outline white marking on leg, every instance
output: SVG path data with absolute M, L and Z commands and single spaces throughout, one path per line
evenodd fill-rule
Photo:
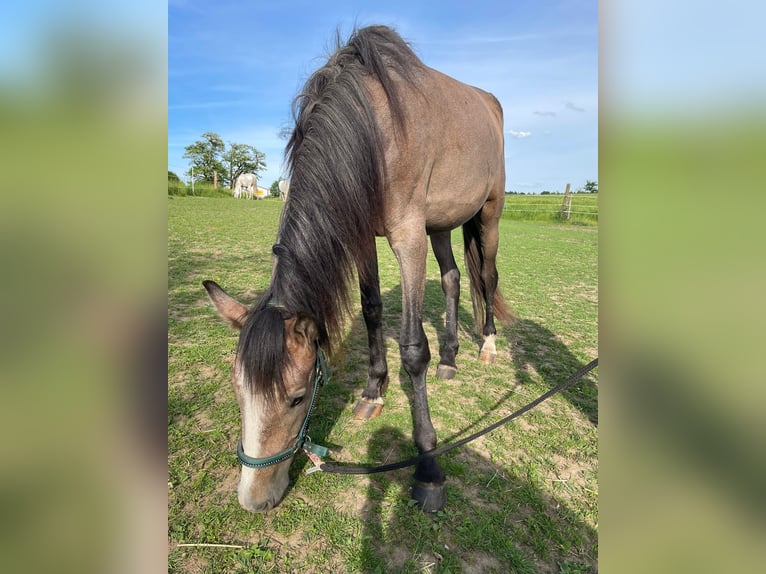
M 485 337 L 480 354 L 480 360 L 486 364 L 490 364 L 494 362 L 497 355 L 496 351 L 495 342 L 495 335 L 489 335 Z
M 489 335 L 485 337 L 484 342 L 482 348 L 482 353 L 496 354 L 496 350 L 495 341 L 496 335 L 492 334 L 494 335 Z

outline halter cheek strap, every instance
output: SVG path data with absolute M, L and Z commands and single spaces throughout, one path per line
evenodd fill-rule
M 241 437 L 237 446 L 237 456 L 241 465 L 255 469 L 265 468 L 282 462 L 292 457 L 301 449 L 321 457 L 326 455 L 328 451 L 326 447 L 313 443 L 307 433 L 310 419 L 320 387 L 328 380 L 328 370 L 325 357 L 321 348 L 317 348 L 315 368 L 315 379 L 310 402 L 305 419 L 295 440 L 294 445 L 269 457 L 257 458 L 248 456 L 244 451 Z

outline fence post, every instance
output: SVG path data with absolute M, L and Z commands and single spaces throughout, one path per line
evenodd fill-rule
M 571 202 L 570 183 L 567 183 L 560 213 L 560 218 L 563 220 L 568 220 L 571 214 Z

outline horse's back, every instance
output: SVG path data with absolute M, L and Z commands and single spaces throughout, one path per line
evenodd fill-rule
M 502 201 L 504 194 L 504 178 L 503 112 L 499 102 L 492 94 L 459 81 L 436 70 L 424 67 L 415 84 L 402 86 L 406 120 L 406 133 L 398 140 L 391 134 L 385 161 L 389 178 L 386 219 L 392 224 L 404 217 L 423 217 L 428 232 L 455 228 L 474 216 L 488 201 Z M 391 121 L 384 112 L 383 121 Z M 387 133 L 394 133 L 392 125 Z
M 251 173 L 247 173 L 239 176 L 238 180 L 240 185 L 244 185 L 249 187 L 256 184 L 256 176 Z

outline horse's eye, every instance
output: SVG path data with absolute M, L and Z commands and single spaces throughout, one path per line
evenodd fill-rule
M 293 399 L 293 400 L 291 403 L 291 408 L 295 407 L 299 405 L 303 402 L 303 396 Z

